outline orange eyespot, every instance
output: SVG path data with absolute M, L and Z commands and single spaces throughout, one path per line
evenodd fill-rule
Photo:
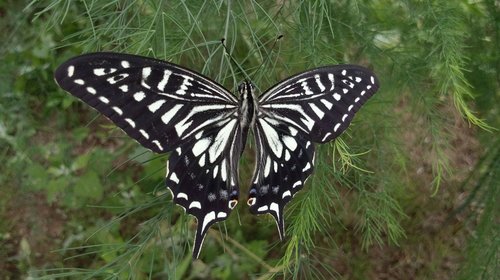
M 256 202 L 256 198 L 254 196 L 253 198 L 249 198 L 247 201 L 247 205 L 249 206 L 253 206 Z
M 228 206 L 230 209 L 234 209 L 234 208 L 238 203 L 238 201 L 234 199 L 235 200 L 230 200 L 228 204 Z

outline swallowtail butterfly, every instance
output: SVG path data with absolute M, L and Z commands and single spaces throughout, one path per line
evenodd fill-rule
M 94 53 L 75 57 L 62 64 L 55 72 L 55 79 L 61 88 L 77 97 L 107 117 L 143 146 L 157 153 L 170 153 L 167 164 L 166 185 L 172 193 L 173 201 L 197 218 L 197 229 L 193 249 L 193 257 L 197 258 L 207 231 L 212 224 L 225 220 L 238 203 L 239 194 L 238 163 L 245 146 L 248 130 L 252 129 L 256 145 L 256 165 L 247 200 L 251 213 L 258 214 L 270 213 L 275 219 L 280 237 L 284 236 L 283 210 L 285 206 L 303 186 L 313 170 L 315 154 L 314 143 L 324 143 L 335 139 L 347 128 L 357 111 L 377 90 L 379 86 L 376 76 L 366 68 L 354 65 L 339 65 L 316 68 L 293 76 L 275 85 L 256 98 L 253 85 L 247 81 L 238 86 L 238 99 L 222 86 L 206 77 L 180 66 L 163 61 L 134 55 L 111 53 Z

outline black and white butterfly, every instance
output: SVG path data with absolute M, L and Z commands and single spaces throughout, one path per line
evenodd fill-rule
M 335 139 L 347 128 L 357 111 L 379 88 L 376 76 L 364 67 L 353 65 L 340 65 L 317 68 L 293 76 L 272 87 L 257 98 L 252 83 L 245 81 L 238 88 L 239 100 L 219 84 L 200 74 L 168 62 L 139 56 L 114 53 L 94 53 L 75 57 L 62 64 L 55 72 L 55 78 L 60 87 L 77 97 L 103 114 L 143 146 L 157 153 L 171 152 L 167 163 L 166 186 L 171 190 L 174 202 L 196 217 L 198 222 L 192 256 L 197 259 L 208 228 L 214 223 L 225 220 L 238 203 L 239 193 L 238 163 L 245 146 L 248 130 L 252 129 L 256 145 L 256 165 L 247 200 L 253 214 L 271 214 L 276 222 L 281 239 L 284 235 L 283 211 L 285 206 L 303 186 L 313 170 L 315 154 L 314 143 L 324 143 Z

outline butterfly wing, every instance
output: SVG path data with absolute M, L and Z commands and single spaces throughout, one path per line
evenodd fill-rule
M 193 251 L 193 257 L 197 258 L 208 229 L 212 224 L 226 219 L 237 203 L 239 195 L 238 174 L 238 163 L 243 147 L 239 124 L 236 113 L 227 118 L 197 134 L 191 139 L 176 149 L 171 155 L 168 162 L 167 185 L 172 192 L 175 203 L 183 207 L 187 213 L 196 217 L 198 222 Z
M 354 115 L 360 108 L 378 89 L 378 81 L 375 75 L 369 70 L 363 67 L 355 65 L 337 65 L 335 66 L 317 68 L 294 76 L 273 87 L 261 96 L 259 102 L 259 109 L 268 115 L 272 115 L 276 119 L 292 126 L 306 134 L 311 141 L 319 143 L 329 142 L 339 136 L 349 125 Z
M 175 202 L 198 219 L 198 227 L 193 248 L 193 256 L 197 257 L 207 230 L 213 223 L 226 219 L 235 204 L 238 195 L 237 164 L 243 147 L 238 122 L 238 101 L 222 87 L 209 79 L 179 66 L 162 61 L 139 56 L 110 53 L 95 53 L 75 57 L 62 64 L 55 72 L 55 80 L 62 88 L 91 106 L 107 117 L 143 146 L 157 153 L 173 152 L 168 160 L 167 187 L 171 190 Z
M 270 213 L 276 220 L 281 238 L 284 233 L 283 210 L 285 205 L 289 202 L 296 192 L 302 188 L 314 168 L 314 143 L 324 143 L 332 140 L 339 136 L 348 126 L 358 110 L 378 89 L 378 81 L 374 74 L 366 68 L 354 65 L 337 65 L 337 66 L 317 68 L 294 76 L 276 85 L 262 95 L 259 100 L 258 116 L 254 130 L 257 144 L 257 166 L 250 189 L 248 202 L 251 212 L 255 214 Z
M 111 53 L 94 53 L 76 57 L 71 59 L 59 66 L 55 73 L 55 79 L 61 88 L 74 95 L 106 116 L 129 135 L 145 147 L 157 153 L 163 153 L 168 152 L 179 146 L 187 139 L 208 125 L 218 122 L 223 114 L 237 110 L 237 100 L 225 89 L 211 80 L 184 68 L 159 60 L 139 56 Z
M 248 203 L 251 213 L 256 214 L 263 214 L 268 213 L 272 215 L 276 222 L 281 240 L 284 236 L 284 226 L 283 213 L 284 207 L 291 199 L 303 186 L 306 180 L 313 170 L 314 158 L 314 146 L 307 138 L 305 134 L 286 124 L 268 116 L 261 115 L 257 120 L 254 128 L 257 156 L 257 163 L 249 193 Z

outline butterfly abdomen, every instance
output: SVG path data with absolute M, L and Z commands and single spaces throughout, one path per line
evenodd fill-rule
M 257 106 L 253 86 L 250 82 L 246 81 L 239 85 L 238 91 L 239 91 L 239 115 L 240 129 L 242 134 L 243 148 L 245 145 L 247 136 L 249 128 L 253 126 L 255 122 Z

